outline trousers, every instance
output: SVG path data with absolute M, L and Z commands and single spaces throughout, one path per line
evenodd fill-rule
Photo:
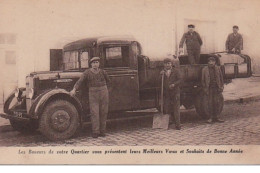
M 108 111 L 109 98 L 107 86 L 102 86 L 100 87 L 90 87 L 89 90 L 89 101 L 91 117 L 92 129 L 92 133 L 105 133 L 106 127 L 106 123 Z
M 220 94 L 221 94 L 218 89 L 217 87 L 209 87 L 208 102 L 208 108 L 210 117 L 209 118 L 213 119 L 217 119 L 218 117 L 218 106 L 217 106 L 219 103 Z
M 188 55 L 188 59 L 190 64 L 199 64 L 200 60 L 200 49 L 194 49 L 190 50 L 188 49 L 187 51 Z
M 170 119 L 173 120 L 173 119 L 175 120 L 175 124 L 176 126 L 180 126 L 180 93 L 176 93 L 178 94 L 174 94 L 174 96 L 164 95 L 164 111 L 162 111 L 166 114 L 170 114 L 171 115 Z

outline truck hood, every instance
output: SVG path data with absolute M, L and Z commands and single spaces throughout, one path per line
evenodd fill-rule
M 41 80 L 57 79 L 61 79 L 66 78 L 64 79 L 73 78 L 79 77 L 82 73 L 77 70 L 72 70 L 70 71 L 39 71 L 30 73 L 29 77 L 37 78 Z
M 75 70 L 69 70 L 67 71 L 39 71 L 30 73 L 29 77 L 38 78 L 39 80 L 62 79 L 68 79 L 79 78 L 83 71 Z M 132 73 L 133 70 L 130 69 L 128 70 L 127 71 L 125 67 L 121 67 L 123 68 L 106 69 L 107 73 L 112 75 L 115 74 L 119 74 Z

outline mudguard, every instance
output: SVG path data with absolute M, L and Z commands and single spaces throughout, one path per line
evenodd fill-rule
M 16 99 L 15 95 L 15 91 L 17 90 L 13 90 L 9 95 L 4 103 L 4 107 L 3 109 L 4 113 L 8 114 L 12 113 L 10 111 L 10 105 L 14 98 L 15 99 Z M 25 92 L 25 89 L 26 88 L 22 87 L 18 89 L 22 92 Z M 12 106 L 22 105 L 20 104 L 22 103 L 15 103 L 17 104 Z M 23 97 L 22 96 L 20 101 L 26 98 Z
M 4 113 L 10 114 L 11 113 L 9 109 L 10 104 L 15 97 L 15 91 L 13 91 L 7 98 L 5 102 L 4 103 L 4 108 L 3 109 Z
M 81 104 L 78 98 L 69 94 L 69 92 L 64 89 L 56 88 L 58 89 L 55 89 L 48 91 L 38 97 L 33 104 L 30 109 L 29 114 L 35 118 L 39 118 L 39 117 L 42 113 L 46 105 L 52 100 L 57 99 L 61 99 L 69 101 L 75 106 L 79 113 L 79 115 L 81 115 L 83 111 L 82 105 Z

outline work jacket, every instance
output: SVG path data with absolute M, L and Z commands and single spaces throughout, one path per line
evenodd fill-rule
M 179 47 L 182 48 L 183 48 L 184 41 L 186 44 L 187 50 L 200 50 L 200 48 L 203 43 L 201 38 L 199 34 L 200 33 L 198 33 L 194 31 L 193 32 L 192 34 L 189 32 L 184 33 L 180 42 Z
M 180 91 L 181 77 L 180 72 L 178 68 L 172 68 L 169 77 L 166 75 L 166 70 L 162 70 L 161 75 L 164 71 L 164 84 L 163 82 L 164 95 L 170 96 L 171 97 L 175 96 L 175 95 L 180 93 Z M 174 86 L 175 87 L 171 89 L 168 87 L 172 84 L 176 85 Z M 162 76 L 159 77 L 162 79 Z
M 202 72 L 202 76 L 201 80 L 202 88 L 207 92 L 209 88 L 210 84 L 210 79 L 209 66 L 207 66 L 203 68 Z M 220 68 L 220 67 L 215 65 L 215 73 L 217 86 L 222 92 L 224 88 L 224 81 L 222 72 Z
M 237 33 L 235 37 L 234 33 L 232 33 L 228 35 L 226 42 L 226 50 L 232 50 L 234 48 L 237 50 L 242 50 L 243 48 L 243 39 L 241 34 Z

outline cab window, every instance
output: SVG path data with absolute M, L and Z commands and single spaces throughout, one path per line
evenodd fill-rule
M 88 68 L 89 66 L 89 55 L 87 51 L 83 51 L 85 52 L 81 52 L 80 57 L 81 64 L 81 68 Z
M 105 62 L 105 67 L 128 67 L 129 65 L 129 46 L 117 46 L 113 47 L 108 47 L 104 48 Z
M 78 52 L 76 51 L 67 51 L 69 52 L 64 52 L 63 62 L 64 70 L 74 69 L 79 68 L 78 56 Z

